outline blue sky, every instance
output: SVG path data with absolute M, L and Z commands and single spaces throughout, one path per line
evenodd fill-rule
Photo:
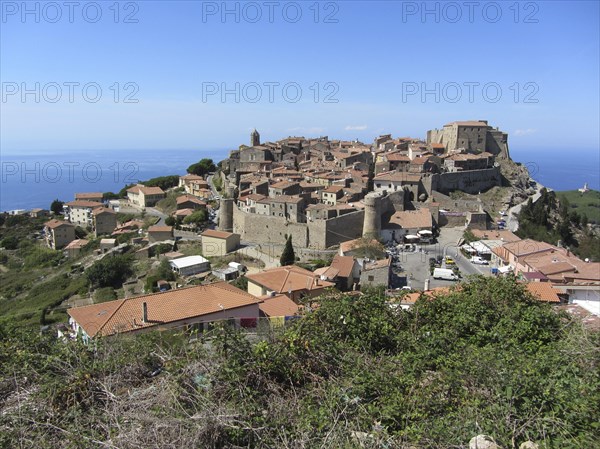
M 264 140 L 275 140 L 289 135 L 322 136 L 369 141 L 381 133 L 425 138 L 426 131 L 454 120 L 483 119 L 509 133 L 509 145 L 522 150 L 576 149 L 599 152 L 599 16 L 599 2 L 508 2 L 476 2 L 471 20 L 466 2 L 429 2 L 426 8 L 435 12 L 423 16 L 423 2 L 274 2 L 271 24 L 268 2 L 227 2 L 227 9 L 240 11 L 222 17 L 223 2 L 162 1 L 116 2 L 98 2 L 102 16 L 92 24 L 98 11 L 88 2 L 79 2 L 70 21 L 68 6 L 61 2 L 27 2 L 32 13 L 22 16 L 22 2 L 2 2 L 0 46 L 2 90 L 0 148 L 4 154 L 99 149 L 188 149 L 233 148 L 249 140 L 249 131 L 256 126 Z M 233 92 L 223 97 L 207 89 L 224 87 L 240 95 L 237 103 Z M 22 98 L 22 87 L 40 93 L 38 103 L 33 92 Z M 92 103 L 96 85 L 103 89 L 98 101 Z M 75 83 L 72 103 L 69 99 L 69 82 Z M 124 23 L 128 13 L 138 23 Z M 269 85 L 273 86 L 273 102 L 269 102 Z M 137 103 L 123 101 L 128 93 Z M 257 99 L 256 85 L 261 88 L 262 98 Z M 260 9 L 261 19 L 251 23 Z M 81 87 L 90 83 L 86 96 Z M 303 16 L 293 23 L 299 10 Z

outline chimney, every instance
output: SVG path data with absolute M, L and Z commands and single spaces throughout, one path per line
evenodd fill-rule
M 142 307 L 142 321 L 143 323 L 147 323 L 148 322 L 147 303 L 145 302 L 143 302 Z

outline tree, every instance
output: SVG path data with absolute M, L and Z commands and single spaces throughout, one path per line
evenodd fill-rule
M 148 187 L 159 187 L 164 190 L 177 186 L 179 183 L 179 175 L 170 175 L 168 176 L 164 176 L 153 178 L 147 181 L 144 181 L 143 184 Z
M 183 223 L 188 224 L 193 224 L 198 225 L 206 221 L 207 217 L 207 213 L 205 209 L 199 209 L 194 212 L 183 219 Z
M 63 212 L 63 207 L 64 203 L 61 201 L 57 199 L 56 199 L 51 203 L 50 210 L 56 215 L 61 215 Z
M 295 260 L 295 255 L 292 243 L 292 238 L 290 234 L 287 239 L 283 252 L 280 258 L 280 265 L 283 266 L 290 265 L 294 264 Z
M 108 191 L 110 192 L 104 192 L 103 195 L 103 199 L 104 201 L 113 200 L 119 199 L 119 194 L 112 192 Z
M 170 216 L 165 219 L 165 224 L 168 226 L 175 226 L 176 224 L 176 219 L 172 216 Z
M 8 236 L 3 239 L 0 243 L 0 247 L 2 247 L 5 249 L 10 250 L 14 250 L 18 248 L 19 243 L 17 238 L 13 236 Z
M 212 159 L 204 158 L 197 163 L 190 165 L 186 171 L 190 174 L 194 174 L 200 176 L 204 176 L 210 172 L 216 171 L 216 167 Z
M 133 272 L 131 265 L 131 258 L 128 256 L 115 256 L 113 257 L 106 257 L 94 263 L 86 272 L 86 276 L 88 280 L 93 286 L 102 287 L 110 287 L 119 288 L 122 284 Z

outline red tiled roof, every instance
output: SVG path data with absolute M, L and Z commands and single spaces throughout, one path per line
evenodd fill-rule
M 148 228 L 148 232 L 150 233 L 153 232 L 171 232 L 173 231 L 173 227 L 171 226 L 152 226 Z
M 74 225 L 68 222 L 52 219 L 45 223 L 45 226 L 50 228 L 53 229 L 62 226 L 67 226 L 74 227 Z
M 336 285 L 327 281 L 320 281 L 314 273 L 308 270 L 293 265 L 269 269 L 258 273 L 245 275 L 248 279 L 258 284 L 278 293 L 284 293 L 291 291 L 308 290 L 308 291 L 321 289 Z
M 345 256 L 335 255 L 330 266 L 338 270 L 339 271 L 338 275 L 341 277 L 350 277 L 352 273 L 354 266 L 356 262 L 352 256 Z
M 91 198 L 101 198 L 103 197 L 103 193 L 99 192 L 85 192 L 83 193 L 76 193 L 75 195 L 75 199 L 78 200 L 83 200 Z
M 109 208 L 103 207 L 100 207 L 93 209 L 92 212 L 93 215 L 97 215 L 107 213 L 113 215 L 117 214 L 116 213 L 115 211 Z
M 141 192 L 145 195 L 151 195 L 164 194 L 164 191 L 159 187 L 149 187 L 142 185 L 137 185 L 127 189 L 127 192 L 135 193 L 139 193 Z
M 198 198 L 192 195 L 181 195 L 183 196 L 178 196 L 176 199 L 176 203 L 179 204 L 183 203 L 188 201 L 196 204 L 206 206 L 206 203 Z
M 548 302 L 559 303 L 560 299 L 555 290 L 550 283 L 546 282 L 530 282 L 526 284 L 527 290 L 537 299 L 541 301 Z
M 237 235 L 235 234 L 230 232 L 222 231 L 207 229 L 200 236 L 207 237 L 225 239 L 226 239 L 232 236 Z
M 92 207 L 90 208 L 98 207 L 102 207 L 103 205 L 102 203 L 94 201 L 80 200 L 77 200 L 66 203 L 65 204 L 70 207 Z
M 83 239 L 77 239 L 72 241 L 63 249 L 80 249 L 86 246 L 89 242 L 89 240 Z
M 285 295 L 275 295 L 277 296 L 267 297 L 259 305 L 260 310 L 268 317 L 295 316 L 298 315 L 299 306 Z
M 164 292 L 69 309 L 67 313 L 81 326 L 90 337 L 111 335 L 189 319 L 226 310 L 233 309 L 258 303 L 257 298 L 225 282 L 195 286 Z M 147 322 L 142 321 L 143 302 L 147 304 Z

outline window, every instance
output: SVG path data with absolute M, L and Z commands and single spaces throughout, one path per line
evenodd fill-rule
M 375 281 L 374 280 L 374 276 L 373 275 L 369 275 L 368 277 L 368 281 L 371 282 Z

